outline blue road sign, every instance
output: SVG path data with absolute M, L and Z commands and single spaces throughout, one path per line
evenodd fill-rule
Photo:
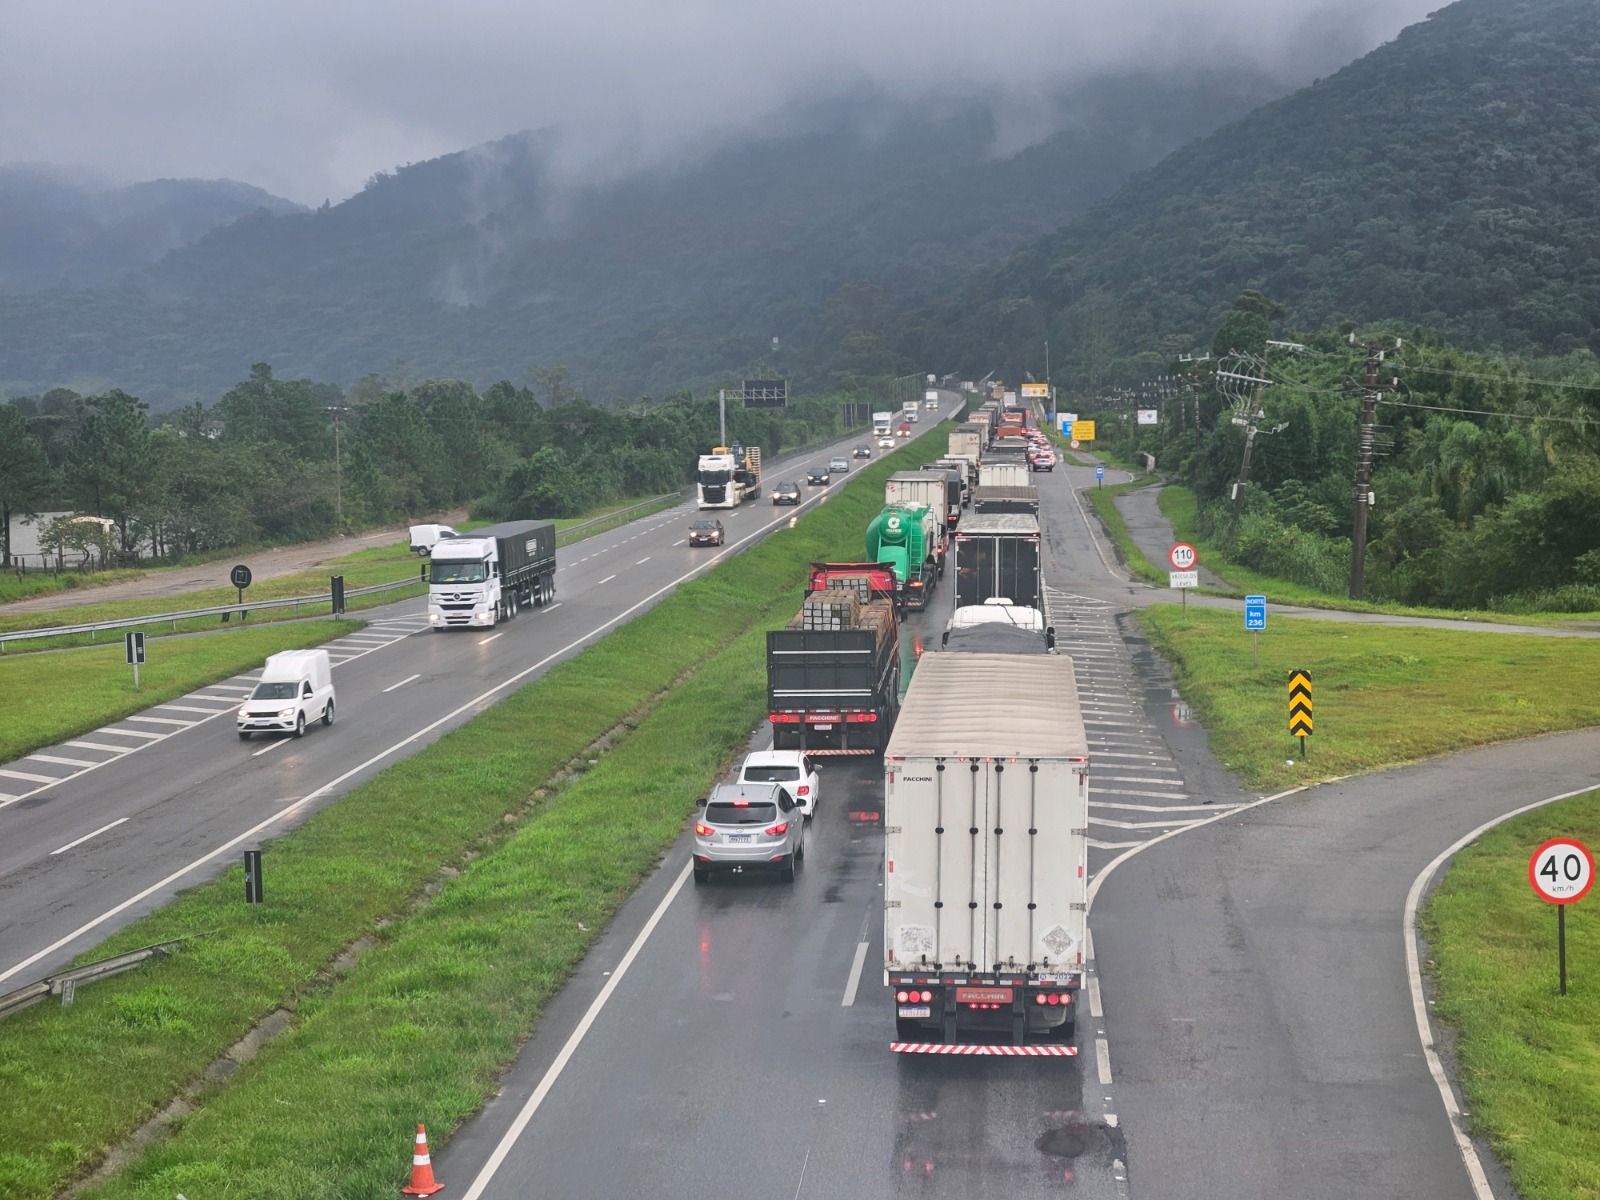
M 1103 479 L 1105 469 L 1103 465 L 1096 465 L 1096 475 L 1097 479 Z
M 1262 595 L 1246 595 L 1245 600 L 1245 630 L 1264 630 L 1266 626 L 1266 598 Z

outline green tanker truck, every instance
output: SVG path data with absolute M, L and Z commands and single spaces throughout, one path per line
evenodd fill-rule
M 938 524 L 930 506 L 918 503 L 887 504 L 868 526 L 866 534 L 866 550 L 868 560 L 893 564 L 897 588 L 896 601 L 907 609 L 925 609 L 937 578 L 937 563 L 935 552 Z

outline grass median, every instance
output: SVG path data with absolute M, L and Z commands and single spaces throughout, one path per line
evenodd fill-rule
M 314 646 L 363 627 L 363 622 L 352 620 L 325 620 L 275 624 L 191 637 L 168 639 L 147 648 L 147 661 L 140 667 L 140 691 L 134 692 L 132 670 L 125 662 L 123 644 L 0 658 L 0 763 L 8 762 L 39 749 L 88 732 L 211 683 L 260 666 L 267 655 L 283 650 Z
M 1505 822 L 1459 853 L 1424 909 L 1423 920 L 1436 999 L 1435 1016 L 1456 1030 L 1455 1049 L 1472 1129 L 1486 1137 L 1507 1169 L 1518 1194 L 1528 1200 L 1570 1200 L 1575 1197 L 1600 1197 L 1600 906 L 1592 894 L 1567 912 L 1568 996 L 1559 996 L 1555 911 L 1532 892 L 1527 863 L 1534 849 L 1550 838 L 1565 835 L 1600 847 L 1600 793 L 1593 792 Z
M 1591 684 L 1600 668 L 1600 640 L 1369 624 L 1355 625 L 1302 618 L 1275 620 L 1260 638 L 1260 666 L 1254 664 L 1251 638 L 1238 613 L 1160 604 L 1140 611 L 1138 619 L 1173 667 L 1183 695 L 1208 731 L 1213 751 L 1252 788 L 1267 791 L 1390 766 L 1480 744 L 1600 724 L 1600 700 Z M 1315 728 L 1306 759 L 1287 731 L 1287 678 L 1291 668 L 1312 672 Z
M 414 976 L 391 999 L 427 1001 L 486 1040 L 462 1060 L 467 1076 L 437 1074 L 451 1065 L 426 1056 L 450 1112 L 468 1112 L 488 1084 L 484 1062 L 503 1062 L 600 925 L 673 836 L 695 794 L 760 715 L 764 680 L 759 658 L 748 660 L 764 629 L 792 615 L 809 561 L 861 555 L 865 525 L 879 509 L 886 475 L 927 453 L 905 449 L 864 471 L 798 523 L 669 594 L 660 604 L 424 750 L 388 769 L 267 848 L 268 907 L 257 913 L 244 908 L 237 870 L 126 929 L 92 955 L 203 932 L 193 950 L 83 991 L 72 1009 L 34 1008 L 0 1024 L 0 1124 L 9 1134 L 0 1155 L 0 1195 L 46 1197 L 135 1128 L 274 1007 L 296 1006 L 304 1022 L 216 1098 L 232 1102 L 286 1055 L 310 1084 L 372 1097 L 386 1121 L 397 1100 L 385 1091 L 397 1044 L 425 1055 L 417 1020 L 315 1027 L 345 1031 L 337 1048 L 305 1040 L 311 1023 L 387 959 L 380 948 L 332 987 L 317 983 L 341 948 L 376 931 L 386 946 L 437 920 L 455 883 L 417 914 L 403 915 L 425 884 L 447 868 L 466 868 L 462 881 L 492 880 L 490 891 L 513 886 L 520 872 L 487 876 L 519 826 L 548 850 L 553 883 L 518 892 L 512 922 L 581 909 L 589 934 L 566 927 L 546 960 L 544 981 L 513 981 L 509 1025 L 466 991 L 488 963 L 502 963 L 499 932 L 473 933 L 473 904 L 458 909 L 466 924 L 440 936 L 457 945 L 458 967 Z M 317 1165 L 296 1142 L 303 1119 L 274 1098 L 258 1101 L 279 1122 L 261 1128 L 256 1169 L 278 1170 L 295 1182 L 282 1191 L 236 1189 L 212 1175 L 210 1142 L 187 1131 L 214 1129 L 196 1116 L 161 1152 L 190 1155 L 194 1166 L 137 1168 L 109 1186 L 108 1194 L 165 1195 L 173 1177 L 208 1195 L 354 1196 L 380 1178 L 387 1196 L 396 1177 L 389 1131 L 376 1143 L 363 1133 L 316 1139 Z M 583 816 L 588 778 L 544 798 L 557 773 L 604 733 L 631 727 L 589 776 L 633 780 L 621 801 L 644 804 L 664 785 L 657 814 L 632 833 Z M 612 776 L 659 713 L 690 724 L 652 725 L 647 772 Z M 306 1105 L 313 1122 L 334 1129 L 332 1106 L 320 1098 Z M 599 842 L 569 834 L 587 822 L 606 829 Z M 737 642 L 745 656 L 727 665 L 719 656 Z

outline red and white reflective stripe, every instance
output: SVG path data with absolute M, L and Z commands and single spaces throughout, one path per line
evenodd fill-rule
M 416 1139 L 416 1145 L 418 1149 L 414 1153 L 413 1166 L 426 1165 L 431 1165 L 428 1150 L 425 1131 L 419 1129 Z
M 907 1053 L 976 1056 L 1075 1056 L 1079 1053 L 1075 1046 L 1028 1046 L 959 1044 L 891 1043 L 890 1050 L 896 1053 Z

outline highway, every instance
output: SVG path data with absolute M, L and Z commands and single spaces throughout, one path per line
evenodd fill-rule
M 339 703 L 334 727 L 312 726 L 303 739 L 237 739 L 232 714 L 258 672 L 230 679 L 0 767 L 0 992 L 43 977 L 110 933 L 237 862 L 244 850 L 286 830 L 392 762 L 430 743 L 520 685 L 642 611 L 683 582 L 789 521 L 796 509 L 770 505 L 770 483 L 803 475 L 805 467 L 869 439 L 858 433 L 827 447 L 779 457 L 765 469 L 763 500 L 717 513 L 728 529 L 724 548 L 688 548 L 683 541 L 693 502 L 562 548 L 558 556 L 556 603 L 486 631 L 428 632 L 420 597 L 365 612 L 368 628 L 329 645 Z M 822 502 L 831 488 L 807 488 L 801 512 Z

